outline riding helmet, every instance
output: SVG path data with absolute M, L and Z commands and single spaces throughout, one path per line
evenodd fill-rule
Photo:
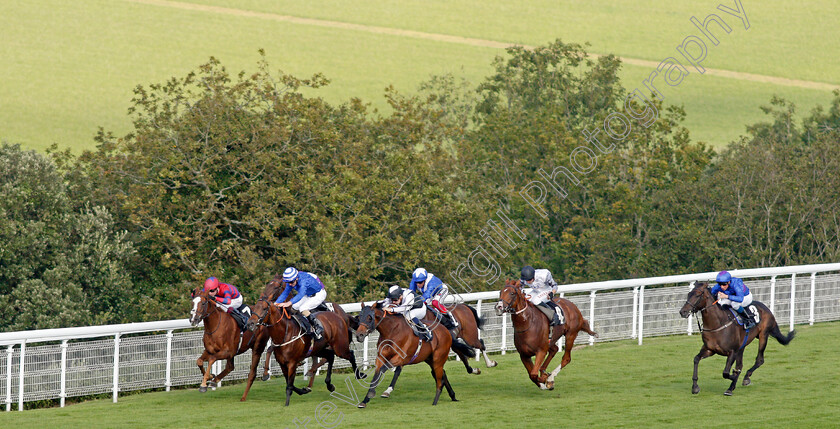
M 731 281 L 731 274 L 726 271 L 722 271 L 716 275 L 716 281 L 718 284 L 727 283 Z
M 523 267 L 521 271 L 521 280 L 524 281 L 530 281 L 534 279 L 535 274 L 535 270 L 532 266 L 528 265 L 528 266 Z

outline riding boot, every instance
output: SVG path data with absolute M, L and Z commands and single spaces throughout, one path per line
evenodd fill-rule
M 248 318 L 241 312 L 238 309 L 231 307 L 228 308 L 228 313 L 232 316 L 234 320 L 237 324 L 240 329 L 240 331 L 244 331 L 247 324 Z
M 538 308 L 543 307 L 539 309 L 546 315 L 550 322 L 550 326 L 554 326 L 558 325 L 562 323 L 557 313 L 556 309 L 551 304 L 557 305 L 552 302 L 548 301 L 538 305 Z
M 416 317 L 412 319 L 412 323 L 415 325 L 416 329 L 420 336 L 423 341 L 430 342 L 432 339 L 432 335 L 428 327 L 417 318 Z
M 310 313 L 308 317 L 310 324 L 311 328 L 311 332 L 313 335 L 315 340 L 320 340 L 322 337 L 324 332 L 322 327 L 320 321 L 316 318 L 314 313 Z
M 741 307 L 739 310 L 739 314 L 744 322 L 744 329 L 750 329 L 756 325 L 754 318 L 752 313 L 745 308 Z
M 293 314 L 295 318 L 301 326 L 302 331 L 303 329 L 303 334 L 308 335 L 313 335 L 312 328 L 308 317 L 304 316 L 300 314 Z

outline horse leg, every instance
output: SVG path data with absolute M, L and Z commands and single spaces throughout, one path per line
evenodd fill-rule
M 432 404 L 436 406 L 443 388 L 443 378 L 444 376 L 443 363 L 433 363 L 432 370 L 432 375 L 435 380 L 436 384 L 436 392 L 434 400 Z
M 209 356 L 208 361 L 208 370 L 204 371 L 204 375 L 201 382 L 199 390 L 201 393 L 205 393 L 207 390 L 207 382 L 211 374 L 210 369 L 217 359 L 213 356 Z
M 540 384 L 539 381 L 533 376 L 531 374 L 534 365 L 530 358 L 520 354 L 520 358 L 526 369 L 532 382 L 534 382 L 539 388 Z
M 759 344 L 758 353 L 756 358 L 755 363 L 746 373 L 742 383 L 745 387 L 751 384 L 750 377 L 754 371 L 764 363 L 764 352 L 767 345 L 767 341 L 768 337 L 766 332 L 762 332 L 759 336 Z
M 380 379 L 385 375 L 383 374 L 387 369 L 382 363 L 382 359 L 376 359 L 376 369 L 373 377 L 371 381 L 370 387 L 365 397 L 361 403 L 356 406 L 359 408 L 366 408 L 367 403 L 375 396 L 375 391 Z
M 214 388 L 217 386 L 217 382 L 221 381 L 228 374 L 235 369 L 234 364 L 234 357 L 230 357 L 232 358 L 227 359 L 225 369 L 218 375 L 208 382 L 208 386 Z
M 256 378 L 256 374 L 260 361 L 264 349 L 261 350 L 259 346 L 252 349 L 252 358 L 246 388 L 240 400 L 242 402 L 246 401 L 248 394 L 253 382 Z
M 498 364 L 497 363 L 496 361 L 490 360 L 489 356 L 487 354 L 485 344 L 483 340 L 484 339 L 480 340 L 481 347 L 480 348 L 479 353 L 482 354 L 485 361 L 485 363 L 488 368 L 494 367 Z
M 545 383 L 547 375 L 541 375 L 542 364 L 547 356 L 547 350 L 539 350 L 535 356 L 534 365 L 531 370 L 530 374 L 532 378 L 532 380 L 536 379 L 541 390 L 546 390 L 548 389 Z
M 456 351 L 456 355 L 460 358 L 464 365 L 468 374 L 476 374 L 476 375 L 480 374 L 480 369 L 471 367 L 469 363 L 470 359 L 469 357 L 461 353 Z
M 328 365 L 327 370 L 325 381 L 328 390 L 331 392 L 335 391 L 335 386 L 331 382 L 332 369 L 334 362 L 335 354 L 331 352 L 325 359 L 326 359 Z
M 205 360 L 209 358 L 209 354 L 205 349 L 204 351 L 198 359 L 197 359 L 196 363 L 200 371 L 202 377 L 204 377 L 205 373 L 204 366 Z M 210 368 L 208 366 L 208 372 Z
M 266 358 L 265 362 L 263 375 L 261 378 L 262 381 L 267 381 L 271 378 L 270 369 L 270 361 L 272 354 L 274 350 L 274 345 L 272 345 L 266 349 Z
M 736 385 L 740 374 L 736 371 L 732 371 L 730 375 L 730 371 L 734 362 L 737 360 L 738 356 L 741 352 L 739 351 L 732 351 L 727 358 L 726 365 L 723 372 L 723 377 L 732 381 L 729 387 L 723 394 L 727 396 L 731 396 Z
M 392 381 L 389 386 L 383 393 L 381 396 L 383 398 L 389 398 L 391 393 L 393 392 L 395 385 L 401 373 L 402 367 L 397 367 L 395 370 L 394 377 L 393 375 Z
M 286 363 L 284 370 L 284 374 L 286 377 L 287 384 L 286 389 L 286 400 L 285 405 L 288 406 L 290 402 L 290 399 L 292 392 L 301 395 L 311 392 L 307 389 L 299 389 L 294 386 L 294 381 L 296 374 L 297 361 L 294 361 Z
M 698 383 L 698 368 L 700 360 L 704 359 L 713 355 L 714 353 L 703 344 L 699 353 L 695 356 L 694 361 L 694 368 L 692 380 L 693 380 L 692 390 L 692 394 L 697 394 L 700 390 Z
M 448 380 L 448 378 L 444 369 L 443 375 L 443 379 L 442 379 L 444 387 L 446 388 L 448 394 L 453 402 L 457 402 L 458 401 L 455 396 L 454 390 L 452 389 L 451 385 Z

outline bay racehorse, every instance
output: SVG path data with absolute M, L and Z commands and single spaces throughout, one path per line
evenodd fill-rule
M 695 315 L 702 338 L 703 345 L 694 359 L 692 394 L 697 394 L 700 390 L 698 383 L 698 369 L 699 361 L 716 354 L 727 357 L 723 378 L 731 380 L 731 384 L 724 394 L 731 397 L 743 366 L 743 353 L 747 345 L 757 337 L 759 341 L 759 348 L 755 363 L 746 373 L 743 382 L 744 386 L 750 385 L 752 373 L 764 363 L 764 352 L 767 345 L 768 335 L 774 337 L 781 345 L 788 345 L 795 335 L 795 331 L 791 331 L 785 336 L 780 330 L 774 316 L 763 303 L 756 301 L 752 303 L 758 310 L 758 324 L 747 331 L 737 322 L 732 312 L 719 306 L 706 282 L 694 283 L 680 312 L 681 317 L 686 318 L 690 315 Z M 736 368 L 729 374 L 734 362 Z M 702 314 L 700 319 L 696 318 L 697 313 Z M 699 325 L 702 318 L 702 326 Z
M 374 396 L 376 387 L 387 369 L 425 362 L 429 365 L 436 383 L 436 394 L 432 405 L 437 403 L 444 386 L 452 401 L 457 401 L 455 394 L 447 378 L 444 368 L 451 348 L 468 357 L 475 357 L 475 351 L 469 346 L 464 347 L 458 342 L 453 343 L 451 334 L 445 327 L 433 320 L 423 320 L 432 332 L 432 340 L 428 342 L 422 341 L 414 333 L 404 316 L 387 312 L 379 307 L 380 303 L 375 303 L 370 306 L 362 305 L 357 332 L 357 341 L 361 342 L 370 333 L 375 330 L 379 332 L 374 376 L 367 394 L 358 407 L 365 408 L 367 404 Z
M 203 345 L 205 349 L 196 362 L 202 374 L 202 380 L 199 391 L 206 392 L 208 386 L 215 387 L 217 383 L 234 369 L 234 357 L 249 350 L 253 351 L 247 386 L 241 400 L 245 402 L 259 365 L 259 361 L 268 341 L 269 337 L 265 329 L 260 329 L 242 333 L 234 318 L 217 306 L 214 298 L 200 288 L 192 292 L 193 300 L 193 307 L 191 312 L 190 323 L 194 326 L 203 321 L 204 325 Z M 227 360 L 226 367 L 219 375 L 213 376 L 211 372 L 212 364 L 218 360 Z M 205 359 L 208 363 L 208 369 L 204 369 Z
M 553 390 L 555 376 L 571 361 L 571 352 L 578 333 L 582 330 L 590 335 L 597 337 L 597 333 L 591 330 L 589 323 L 583 316 L 575 304 L 565 298 L 553 297 L 554 302 L 561 307 L 565 317 L 565 323 L 550 328 L 550 323 L 547 317 L 528 300 L 519 280 L 506 282 L 500 293 L 499 301 L 496 307 L 497 314 L 510 313 L 514 328 L 514 344 L 527 371 L 531 380 L 542 389 Z M 556 343 L 565 334 L 565 350 L 560 365 L 548 375 L 545 370 L 559 349 Z
M 358 321 L 357 317 L 349 315 L 340 305 L 326 302 L 311 311 L 332 311 L 345 320 L 349 327 L 348 337 L 352 343 L 353 333 L 358 326 Z M 267 283 L 261 297 L 268 300 L 273 303 L 282 292 L 284 285 L 282 274 L 276 274 L 273 279 Z M 308 389 L 312 389 L 316 372 L 322 366 L 327 363 L 327 358 L 321 358 L 319 360 L 317 356 L 311 356 L 312 364 L 310 368 L 305 375 L 309 380 Z M 274 348 L 274 343 L 268 347 L 262 380 L 267 382 L 270 378 L 270 362 Z
M 311 387 L 300 389 L 294 386 L 294 380 L 299 362 L 311 356 L 321 357 L 327 360 L 328 367 L 325 382 L 330 393 L 336 389 L 331 381 L 333 361 L 336 355 L 349 361 L 357 378 L 364 378 L 358 369 L 354 353 L 349 347 L 350 341 L 349 327 L 346 321 L 334 312 L 319 312 L 315 316 L 324 328 L 322 338 L 316 341 L 304 334 L 299 324 L 290 315 L 288 309 L 280 309 L 267 299 L 260 298 L 254 307 L 248 323 L 249 331 L 265 327 L 274 344 L 273 352 L 276 360 L 280 365 L 286 381 L 286 406 L 288 406 L 292 392 L 302 395 L 311 392 Z
M 483 353 L 485 363 L 488 368 L 497 366 L 497 362 L 490 360 L 486 353 L 486 348 L 483 340 L 479 338 L 479 331 L 485 322 L 483 318 L 479 317 L 475 309 L 469 305 L 458 303 L 449 310 L 457 321 L 459 326 L 456 330 L 457 338 L 461 339 L 469 346 L 478 350 L 479 354 Z M 397 381 L 401 373 L 402 367 L 395 368 L 394 376 L 390 385 L 383 393 L 380 397 L 389 398 L 395 387 Z M 471 367 L 469 363 L 470 359 L 458 352 L 459 348 L 454 351 L 464 364 L 468 374 L 473 374 L 477 375 L 481 373 L 480 369 Z M 436 314 L 428 308 L 424 319 L 431 320 L 435 320 L 434 324 L 439 324 L 440 320 Z

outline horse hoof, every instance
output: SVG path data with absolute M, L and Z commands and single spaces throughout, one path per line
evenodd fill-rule
M 453 401 L 451 402 L 460 402 L 456 399 L 454 398 L 450 399 Z
M 486 366 L 489 368 L 491 368 L 496 366 L 499 364 L 495 361 L 491 361 L 491 363 Z
M 734 393 L 730 390 L 728 390 L 724 392 L 724 395 L 727 396 L 732 396 L 733 394 Z
M 554 382 L 547 382 L 546 384 L 547 390 L 554 390 L 555 386 Z
M 262 381 L 269 381 L 271 377 L 271 375 L 269 374 L 264 374 L 261 378 Z
M 202 386 L 199 388 L 199 392 L 202 393 L 206 393 L 208 389 L 207 388 L 206 386 Z
M 692 388 L 692 394 L 697 394 L 701 391 L 700 390 L 699 386 L 696 386 Z
M 749 378 L 745 378 L 742 383 L 743 386 L 749 386 L 751 384 L 751 380 Z
M 361 409 L 362 409 L 366 408 L 366 403 L 360 403 L 356 406 Z
M 335 390 L 335 386 L 331 384 L 329 384 L 328 383 L 327 388 L 329 392 L 334 392 Z
M 300 390 L 303 392 L 300 394 L 307 394 L 311 392 L 311 389 L 308 387 L 306 387 Z
M 386 392 L 382 394 L 379 396 L 382 398 L 390 398 L 390 393 Z
M 476 368 L 473 368 L 471 374 L 478 375 L 482 374 L 481 373 L 480 369 Z
M 217 383 L 214 381 L 208 381 L 207 384 L 208 387 L 215 389 L 217 387 Z
M 539 386 L 541 390 L 548 390 L 548 389 L 545 383 L 540 383 Z

